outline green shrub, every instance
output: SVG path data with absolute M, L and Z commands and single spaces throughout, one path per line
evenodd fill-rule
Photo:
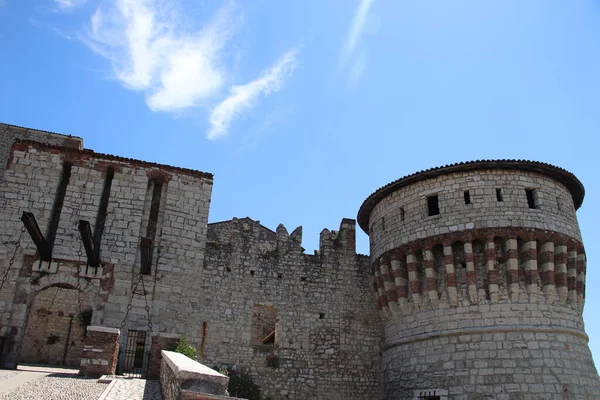
M 255 384 L 252 378 L 249 374 L 236 369 L 228 368 L 227 371 L 230 379 L 228 389 L 230 396 L 241 397 L 250 400 L 261 400 L 261 390 L 259 386 Z
M 175 349 L 175 352 L 182 354 L 192 359 L 193 360 L 197 360 L 197 350 L 191 345 L 187 342 L 186 338 L 182 337 L 179 341 Z

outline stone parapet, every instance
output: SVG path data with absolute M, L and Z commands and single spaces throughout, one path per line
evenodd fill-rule
M 160 378 L 163 396 L 165 400 L 190 400 L 231 399 L 228 395 L 227 388 L 230 378 L 193 360 L 182 354 L 163 350 L 162 355 Z
M 160 374 L 162 354 L 161 353 L 164 349 L 169 351 L 175 349 L 179 340 L 179 335 L 173 334 L 160 333 L 152 337 L 151 347 L 149 355 L 148 368 L 146 376 L 147 379 L 160 379 Z
M 104 375 L 111 375 L 115 373 L 116 366 L 118 358 L 120 333 L 120 329 L 100 326 L 89 326 L 87 329 L 87 336 L 84 340 L 84 344 L 81 361 L 79 374 L 83 376 L 98 377 Z

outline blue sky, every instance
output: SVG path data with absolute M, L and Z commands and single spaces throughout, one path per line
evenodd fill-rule
M 0 121 L 84 137 L 86 147 L 103 152 L 202 170 L 216 174 L 209 220 L 216 221 L 248 216 L 273 229 L 281 222 L 291 231 L 301 224 L 304 229 L 304 247 L 310 252 L 318 247 L 318 234 L 323 228 L 336 229 L 343 217 L 354 218 L 362 201 L 375 189 L 400 177 L 419 170 L 460 161 L 489 158 L 529 159 L 555 164 L 576 174 L 586 187 L 586 198 L 578 213 L 588 259 L 586 327 L 596 359 L 600 361 L 600 320 L 593 311 L 600 306 L 600 270 L 600 187 L 597 135 L 600 125 L 600 2 L 577 0 L 419 1 L 363 0 L 244 1 L 76 0 L 0 0 Z M 368 253 L 367 237 L 360 232 L 358 252 Z

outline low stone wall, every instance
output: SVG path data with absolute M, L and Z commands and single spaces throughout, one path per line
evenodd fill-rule
M 153 336 L 149 355 L 148 368 L 146 378 L 149 379 L 160 379 L 160 370 L 162 357 L 161 352 L 162 350 L 166 350 L 170 351 L 175 349 L 179 340 L 179 335 L 162 333 L 160 333 L 155 336 Z
M 118 358 L 120 334 L 120 329 L 100 326 L 88 326 L 87 331 L 87 336 L 84 340 L 79 374 L 83 376 L 97 377 L 114 374 Z
M 232 399 L 228 395 L 227 388 L 230 378 L 193 360 L 182 354 L 163 350 L 160 373 L 160 380 L 164 400 L 207 400 Z

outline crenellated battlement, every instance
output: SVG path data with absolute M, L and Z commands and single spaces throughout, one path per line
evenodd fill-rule
M 335 253 L 342 253 L 346 255 L 355 255 L 356 247 L 356 221 L 352 219 L 343 219 L 338 230 L 323 229 L 320 234 L 319 243 L 319 249 L 312 254 L 306 254 L 302 244 L 302 226 L 293 229 L 291 235 L 283 224 L 279 224 L 275 231 L 264 226 L 257 220 L 247 218 L 235 218 L 231 220 L 208 224 L 207 247 L 214 250 L 225 247 L 229 249 L 236 247 L 246 248 L 250 245 L 254 245 L 256 251 L 267 258 L 274 257 L 280 257 L 292 254 L 302 254 L 312 260 L 320 260 L 321 257 Z

